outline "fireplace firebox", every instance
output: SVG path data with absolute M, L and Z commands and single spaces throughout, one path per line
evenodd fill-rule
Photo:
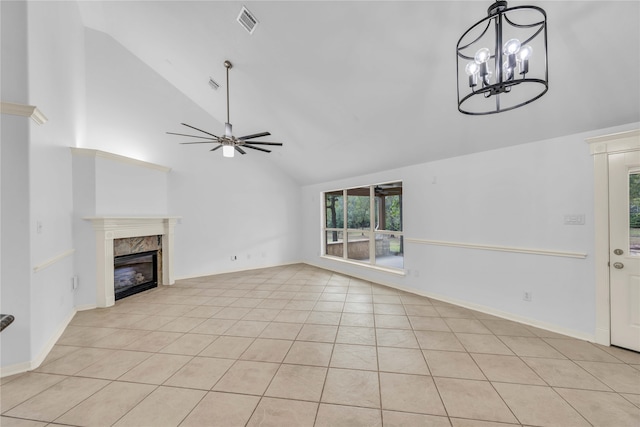
M 138 253 L 114 257 L 114 280 L 115 300 L 116 300 L 153 288 L 157 287 L 158 279 L 158 265 L 157 257 L 158 251 L 150 251 L 146 252 Z

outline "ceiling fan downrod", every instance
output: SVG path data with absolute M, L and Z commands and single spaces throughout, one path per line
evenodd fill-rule
M 226 68 L 226 79 L 227 83 L 226 87 L 227 101 L 227 121 L 226 125 L 228 125 L 229 134 L 226 136 L 231 136 L 230 114 L 229 101 L 230 97 L 229 94 L 230 90 L 229 83 L 229 69 L 233 67 L 232 63 L 228 60 L 224 60 L 224 65 Z

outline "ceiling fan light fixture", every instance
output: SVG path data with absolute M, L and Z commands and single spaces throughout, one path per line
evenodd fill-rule
M 223 145 L 222 148 L 223 153 L 223 157 L 231 158 L 234 157 L 235 150 L 234 146 L 230 145 Z

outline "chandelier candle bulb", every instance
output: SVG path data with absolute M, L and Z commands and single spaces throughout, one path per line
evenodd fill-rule
M 489 60 L 490 56 L 490 50 L 487 48 L 483 48 L 479 50 L 475 54 L 474 58 L 476 63 L 480 64 L 485 63 Z
M 466 67 L 465 71 L 469 77 L 469 87 L 473 87 L 477 85 L 477 80 L 479 67 L 477 63 L 475 61 L 473 62 L 469 62 Z
M 517 60 L 519 64 L 520 70 L 520 74 L 524 75 L 528 73 L 529 67 L 529 59 L 532 54 L 532 49 L 529 45 L 524 45 L 519 51 L 517 55 Z
M 505 43 L 503 52 L 508 55 L 514 54 L 517 53 L 520 48 L 521 44 L 519 40 L 517 39 L 511 39 Z

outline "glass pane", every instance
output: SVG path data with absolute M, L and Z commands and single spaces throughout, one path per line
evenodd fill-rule
M 343 205 L 343 191 L 337 191 L 335 192 L 329 192 L 325 193 L 326 222 L 326 228 L 343 228 L 344 224 Z
M 325 251 L 326 255 L 339 257 L 342 258 L 343 256 L 343 232 L 335 230 L 333 231 L 326 231 L 326 247 Z
M 630 226 L 629 243 L 629 252 L 631 255 L 640 256 L 640 173 L 633 173 L 629 175 L 629 204 L 630 218 L 629 222 Z
M 349 232 L 348 235 L 347 252 L 347 256 L 349 259 L 369 262 L 369 242 L 370 238 L 369 233 L 365 232 Z
M 377 209 L 376 216 L 376 229 L 381 230 L 398 231 L 402 231 L 402 182 L 390 183 L 377 185 L 374 189 L 378 203 L 376 205 Z M 378 214 L 380 218 L 378 221 Z
M 391 234 L 376 233 L 375 237 L 376 249 L 376 253 L 375 264 L 380 266 L 403 269 L 403 262 L 404 258 L 403 251 L 403 236 L 399 236 Z
M 364 187 L 347 190 L 347 228 L 352 229 L 370 229 L 370 206 L 369 187 Z

